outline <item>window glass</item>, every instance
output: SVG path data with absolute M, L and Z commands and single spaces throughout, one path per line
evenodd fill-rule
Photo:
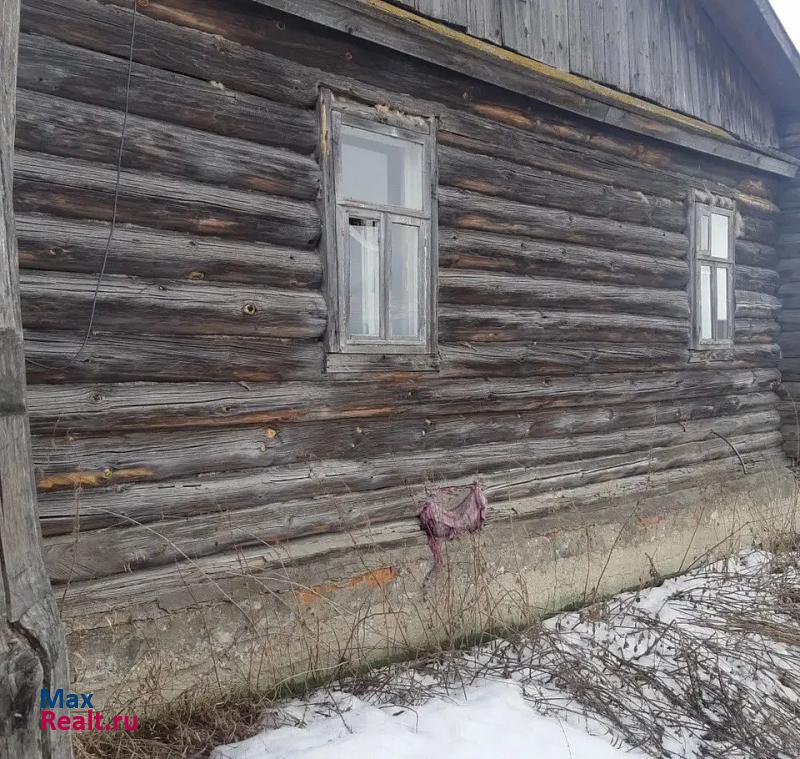
M 416 338 L 419 332 L 419 299 L 421 290 L 419 280 L 419 243 L 420 233 L 418 227 L 399 223 L 390 223 L 390 273 L 389 296 L 389 321 L 390 337 L 399 338 Z
M 356 336 L 380 336 L 380 228 L 378 220 L 350 217 L 348 225 L 349 273 L 349 320 L 351 335 Z
M 423 208 L 423 147 L 420 143 L 408 141 L 343 124 L 341 131 L 341 175 L 342 179 L 341 198 L 378 205 L 389 205 L 418 210 Z
M 709 250 L 709 216 L 705 213 L 699 213 L 699 250 L 705 252 Z
M 700 335 L 701 339 L 712 339 L 713 335 L 712 330 L 712 314 L 711 310 L 712 306 L 711 293 L 711 266 L 702 265 L 700 271 Z
M 728 336 L 728 322 L 729 318 L 728 309 L 728 268 L 716 267 L 716 303 L 717 337 L 725 340 Z
M 711 217 L 711 256 L 720 259 L 727 259 L 729 256 L 729 228 L 730 220 L 727 215 L 712 212 Z

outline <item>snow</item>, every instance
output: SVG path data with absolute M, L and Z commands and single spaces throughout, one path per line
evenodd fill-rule
M 606 741 L 554 719 L 537 714 L 525 700 L 518 683 L 494 681 L 470 688 L 460 699 L 435 699 L 415 709 L 382 708 L 370 705 L 352 696 L 336 694 L 340 713 L 312 719 L 303 728 L 288 726 L 262 733 L 253 738 L 233 746 L 219 747 L 212 755 L 212 759 L 372 759 L 422 759 L 437 757 L 456 759 L 513 759 L 534 755 L 540 759 L 619 759 L 645 756 L 621 751 Z
M 527 755 L 542 759 L 614 759 L 649 756 L 670 759 L 750 759 L 757 756 L 786 759 L 800 757 L 800 557 L 753 551 L 706 566 L 647 589 L 623 594 L 577 611 L 557 615 L 512 640 L 498 639 L 483 647 L 388 668 L 372 679 L 339 682 L 337 691 L 320 691 L 305 700 L 282 705 L 276 712 L 276 727 L 239 744 L 217 748 L 211 759 L 326 759 L 330 757 L 397 759 L 446 756 L 455 759 L 502 759 Z

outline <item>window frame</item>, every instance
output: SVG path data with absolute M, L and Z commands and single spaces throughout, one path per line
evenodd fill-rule
M 434 368 L 424 361 L 437 354 L 436 304 L 438 285 L 437 207 L 436 122 L 434 116 L 402 113 L 386 107 L 362 104 L 323 88 L 320 92 L 319 105 L 323 203 L 323 244 L 325 248 L 325 277 L 329 316 L 326 337 L 327 364 L 329 371 L 335 364 L 336 354 L 381 358 L 403 355 L 413 362 L 418 356 L 421 369 Z M 341 133 L 343 125 L 419 144 L 422 148 L 422 208 L 418 210 L 401 206 L 368 203 L 337 196 L 336 188 L 342 186 Z M 349 221 L 351 217 L 380 219 L 381 313 L 382 334 L 378 336 L 350 336 L 349 263 Z M 418 280 L 418 338 L 390 338 L 386 336 L 390 291 L 390 226 L 393 222 L 418 227 L 420 236 Z
M 694 195 L 691 199 L 690 264 L 690 293 L 691 345 L 694 350 L 703 351 L 724 348 L 733 348 L 735 344 L 736 278 L 736 209 L 735 202 L 726 198 L 705 196 L 700 198 Z M 717 337 L 718 322 L 716 318 L 717 300 L 717 278 L 714 271 L 719 268 L 724 268 L 729 272 L 727 297 L 728 309 L 728 338 Z M 712 228 L 712 217 L 713 213 L 728 217 L 728 259 L 723 259 L 711 255 Z M 702 324 L 701 285 L 700 279 L 703 266 L 711 267 L 710 286 L 712 338 L 701 337 Z M 707 251 L 700 250 L 700 225 L 702 217 L 707 217 L 709 226 L 709 247 Z

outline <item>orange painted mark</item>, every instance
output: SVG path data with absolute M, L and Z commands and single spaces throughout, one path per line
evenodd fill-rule
M 500 189 L 496 184 L 476 179 L 464 178 L 455 181 L 455 183 L 459 188 L 488 194 L 496 194 Z
M 85 470 L 54 475 L 42 478 L 37 481 L 37 489 L 43 492 L 80 487 L 98 487 L 122 481 L 149 479 L 153 477 L 154 473 L 151 469 L 142 467 L 113 470 L 109 469 L 99 470 Z
M 534 121 L 526 115 L 518 110 L 503 106 L 494 104 L 482 103 L 474 103 L 472 107 L 475 112 L 501 122 L 510 124 L 517 127 L 526 128 L 530 128 L 534 125 Z
M 223 232 L 235 227 L 235 222 L 227 221 L 211 217 L 199 219 L 197 222 L 197 227 L 198 231 L 202 231 L 208 233 L 217 231 L 219 232 Z
M 394 567 L 384 567 L 364 574 L 357 575 L 339 583 L 331 582 L 321 584 L 305 590 L 295 592 L 296 596 L 304 603 L 309 604 L 313 602 L 326 594 L 361 586 L 372 587 L 380 587 L 393 581 L 396 577 L 397 573 Z

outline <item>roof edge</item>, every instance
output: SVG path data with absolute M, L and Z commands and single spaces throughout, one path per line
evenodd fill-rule
M 800 53 L 781 22 L 769 0 L 704 0 L 703 8 L 756 81 L 768 96 L 777 114 L 800 113 Z M 787 97 L 790 92 L 798 93 L 795 98 Z

